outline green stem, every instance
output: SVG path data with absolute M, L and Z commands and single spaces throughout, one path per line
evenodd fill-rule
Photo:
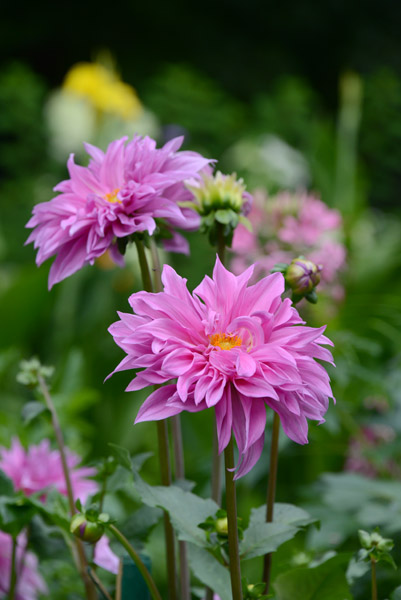
M 377 592 L 376 570 L 376 561 L 373 556 L 372 558 L 371 556 L 371 578 L 372 596 L 372 600 L 377 600 L 378 597 Z
M 147 260 L 143 243 L 135 236 L 135 243 L 138 255 L 138 257 L 142 278 L 143 284 L 145 291 L 149 292 L 153 292 L 153 287 L 149 268 Z
M 176 569 L 175 545 L 174 532 L 167 512 L 164 512 L 164 524 L 166 548 L 166 555 L 168 579 L 169 600 L 176 600 L 177 596 Z M 171 474 L 169 450 L 167 426 L 166 420 L 157 421 L 159 460 L 162 485 L 167 486 L 171 485 Z
M 225 458 L 225 471 L 226 493 L 226 503 L 228 526 L 228 539 L 230 567 L 231 584 L 233 600 L 242 600 L 242 593 L 241 576 L 239 552 L 238 530 L 237 521 L 236 492 L 235 488 L 234 475 L 233 471 L 228 469 L 234 469 L 234 446 L 232 437 L 224 452 Z
M 16 560 L 17 544 L 17 540 L 16 536 L 12 536 L 12 551 L 11 562 L 10 581 L 8 597 L 8 600 L 14 600 L 16 590 L 17 586 L 17 575 Z
M 134 562 L 141 574 L 146 583 L 147 586 L 153 599 L 154 600 L 162 600 L 162 599 L 153 579 L 148 570 L 138 555 L 125 536 L 113 525 L 108 525 L 109 529 L 124 548 Z
M 171 418 L 173 446 L 174 451 L 175 479 L 185 479 L 185 470 L 181 423 L 179 414 Z M 187 546 L 185 542 L 179 541 L 180 582 L 181 600 L 190 600 L 190 581 L 187 551 Z M 150 242 L 154 288 L 157 292 L 161 292 L 163 288 L 161 278 L 161 266 L 157 246 L 153 237 L 151 237 Z M 170 475 L 170 483 L 165 485 L 170 485 L 171 481 Z
M 218 224 L 217 227 L 217 252 L 221 262 L 224 266 L 225 262 L 225 251 L 226 249 L 224 236 L 223 229 L 224 226 L 222 224 Z
M 276 489 L 278 458 L 278 449 L 280 425 L 280 419 L 277 413 L 275 411 L 274 413 L 271 444 L 270 457 L 270 463 L 267 496 L 267 503 L 266 522 L 273 522 L 273 515 Z M 268 595 L 269 589 L 272 558 L 272 553 L 269 553 L 264 556 L 264 562 L 263 581 L 265 582 L 266 586 L 264 593 Z
M 221 481 L 222 459 L 218 450 L 218 441 L 216 420 L 214 418 L 213 427 L 213 436 L 212 459 L 211 495 L 212 498 L 220 507 L 221 503 Z M 223 266 L 225 262 L 225 253 L 226 247 L 223 232 L 223 224 L 217 224 L 217 253 Z M 212 589 L 207 588 L 206 593 L 206 600 L 213 600 L 214 593 Z
M 164 524 L 167 568 L 169 597 L 170 600 L 177 600 L 176 567 L 174 532 L 168 514 L 164 511 Z M 166 486 L 171 485 L 171 475 L 167 429 L 167 424 L 164 419 L 163 421 L 157 421 L 157 428 L 159 455 L 159 460 L 162 484 Z M 144 288 L 148 292 L 153 292 L 153 287 L 148 264 L 143 244 L 140 240 L 135 237 L 135 240 Z
M 44 398 L 47 407 L 51 415 L 52 424 L 61 460 L 63 473 L 67 491 L 67 495 L 71 516 L 77 512 L 75 506 L 72 485 L 67 461 L 63 436 L 55 407 L 45 381 L 41 375 L 38 376 L 39 387 Z M 87 600 L 97 600 L 97 595 L 96 588 L 87 573 L 87 562 L 83 545 L 81 540 L 74 538 L 74 542 L 78 558 L 78 562 L 80 575 L 85 587 Z

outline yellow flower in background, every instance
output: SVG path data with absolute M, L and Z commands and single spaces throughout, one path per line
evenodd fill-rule
M 124 119 L 128 120 L 137 118 L 142 113 L 142 105 L 138 98 L 134 88 L 119 79 L 117 73 L 99 63 L 80 62 L 73 66 L 68 72 L 63 83 L 63 90 L 67 91 L 89 100 L 96 110 L 105 113 L 112 113 L 117 115 Z

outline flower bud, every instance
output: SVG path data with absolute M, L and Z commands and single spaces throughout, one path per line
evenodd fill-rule
M 77 537 L 82 540 L 87 542 L 94 543 L 98 541 L 102 536 L 104 532 L 104 524 L 97 522 L 88 520 L 84 515 L 80 514 L 75 514 L 72 518 L 70 526 L 70 531 Z
M 221 535 L 228 535 L 228 521 L 227 517 L 223 518 L 220 518 L 216 520 L 216 532 Z
M 320 273 L 323 267 L 321 265 L 317 265 L 311 261 L 302 257 L 298 257 L 291 262 L 285 274 L 286 281 L 296 295 L 304 296 L 310 293 L 317 286 L 320 281 Z

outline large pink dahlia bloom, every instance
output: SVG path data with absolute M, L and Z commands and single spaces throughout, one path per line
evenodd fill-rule
M 324 327 L 316 329 L 305 326 L 290 300 L 281 298 L 284 288 L 284 279 L 281 273 L 269 275 L 254 285 L 247 286 L 253 272 L 253 266 L 237 277 L 225 269 L 217 258 L 212 279 L 206 276 L 191 296 L 184 280 L 166 265 L 162 276 L 164 291 L 157 294 L 138 292 L 128 299 L 135 314 L 118 313 L 121 318 L 108 329 L 116 342 L 127 354 L 114 371 L 143 368 L 127 387 L 127 391 L 137 390 L 153 384 L 162 384 L 171 380 L 177 381 L 161 387 L 151 394 L 140 408 L 136 422 L 164 419 L 185 410 L 195 412 L 211 407 L 215 409 L 220 452 L 226 447 L 233 431 L 238 447 L 240 458 L 236 474 L 237 478 L 248 472 L 259 458 L 263 447 L 267 405 L 279 414 L 285 434 L 300 444 L 307 444 L 308 418 L 322 423 L 332 394 L 327 372 L 315 359 L 332 362 L 331 353 L 321 345 L 333 344 L 323 335 Z
M 61 182 L 53 189 L 60 194 L 49 201 L 36 205 L 27 226 L 33 229 L 26 243 L 33 242 L 38 251 L 36 261 L 38 266 L 52 256 L 56 256 L 49 273 L 49 288 L 87 264 L 93 264 L 94 260 L 110 248 L 116 262 L 121 262 L 122 258 L 118 251 L 117 238 L 124 238 L 134 233 L 147 231 L 151 236 L 156 228 L 155 218 L 164 219 L 172 237 L 168 242 L 168 250 L 185 252 L 187 248 L 184 238 L 174 231 L 176 227 L 186 230 L 198 229 L 200 221 L 196 211 L 178 206 L 178 201 L 191 200 L 191 195 L 184 185 L 184 181 L 200 177 L 199 172 L 211 161 L 194 152 L 178 151 L 184 138 L 175 138 L 158 150 L 153 139 L 136 136 L 129 143 L 125 137 L 111 143 L 105 153 L 95 146 L 84 144 L 91 159 L 87 168 L 75 164 L 73 154 L 68 161 L 69 179 Z
M 29 551 L 26 551 L 26 535 L 20 534 L 17 539 L 16 561 L 17 567 L 17 586 L 15 592 L 15 600 L 36 600 L 39 594 L 47 594 L 48 592 L 46 585 L 38 570 L 38 562 L 36 556 Z M 0 598 L 7 598 L 9 589 L 12 559 L 12 536 L 0 531 Z
M 51 450 L 49 440 L 43 440 L 37 445 L 31 445 L 26 452 L 17 438 L 13 438 L 11 448 L 0 447 L 0 469 L 12 480 L 16 490 L 21 490 L 28 496 L 34 493 L 43 491 L 44 493 L 55 487 L 62 495 L 67 495 L 67 491 L 62 466 L 61 456 L 58 450 Z M 70 473 L 74 499 L 80 498 L 81 502 L 85 502 L 88 496 L 95 493 L 97 489 L 96 482 L 87 478 L 95 475 L 96 469 L 89 467 L 77 467 L 81 461 L 79 456 L 67 449 L 67 462 Z

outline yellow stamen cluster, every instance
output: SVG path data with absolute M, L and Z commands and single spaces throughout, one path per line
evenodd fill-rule
M 109 202 L 112 203 L 121 203 L 121 202 L 117 197 L 118 192 L 120 191 L 119 188 L 116 188 L 116 189 L 109 193 L 107 193 L 104 195 L 104 199 Z
M 234 335 L 234 336 L 221 333 L 217 333 L 210 336 L 210 341 L 211 345 L 220 347 L 223 350 L 229 350 L 235 347 L 241 346 L 242 342 L 241 337 Z

